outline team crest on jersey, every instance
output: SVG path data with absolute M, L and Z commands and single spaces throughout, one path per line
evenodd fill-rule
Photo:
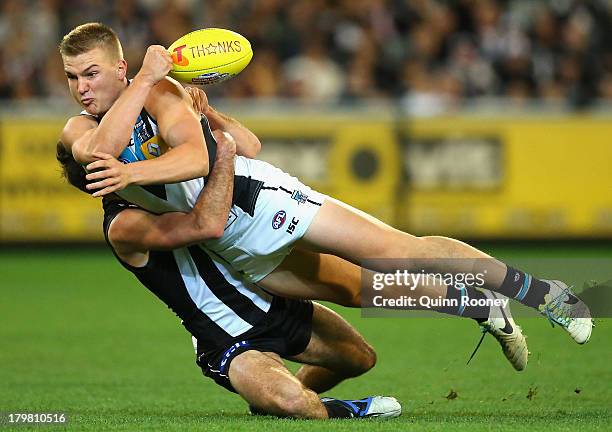
M 298 223 L 299 223 L 299 219 L 293 217 L 286 231 L 288 234 L 293 235 L 294 232 Z
M 286 212 L 283 210 L 279 210 L 274 216 L 272 222 L 272 228 L 276 230 L 281 228 L 284 224 L 286 220 Z
M 308 198 L 308 195 L 305 194 L 298 190 L 294 190 L 294 191 L 290 197 L 298 202 L 298 204 L 302 204 L 306 202 Z

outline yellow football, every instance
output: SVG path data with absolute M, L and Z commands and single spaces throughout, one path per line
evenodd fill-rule
M 173 43 L 168 49 L 172 56 L 174 64 L 173 70 L 168 75 L 184 83 L 202 85 L 216 83 L 226 80 L 240 73 L 248 64 L 253 56 L 253 52 L 249 41 L 241 35 L 230 30 L 215 28 L 208 28 L 194 31 L 183 36 Z

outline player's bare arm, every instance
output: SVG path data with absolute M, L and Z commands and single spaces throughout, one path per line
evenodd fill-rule
M 207 185 L 200 194 L 192 211 L 188 213 L 173 212 L 157 215 L 138 209 L 131 209 L 121 212 L 112 222 L 109 228 L 109 241 L 121 259 L 134 266 L 141 266 L 148 261 L 148 250 L 170 250 L 199 243 L 206 240 L 222 237 L 231 205 L 233 191 L 234 161 L 236 145 L 232 137 L 226 133 L 215 130 L 214 134 L 218 144 L 215 167 L 210 176 Z
M 162 138 L 171 150 L 152 160 L 123 164 L 118 163 L 114 157 L 96 160 L 86 166 L 87 171 L 98 171 L 87 175 L 87 180 L 99 180 L 89 186 L 89 190 L 101 188 L 94 196 L 102 196 L 122 189 L 131 184 L 143 185 L 161 183 L 172 183 L 193 178 L 206 176 L 209 172 L 208 155 L 199 119 L 191 106 L 191 99 L 178 83 L 168 78 L 159 83 L 145 106 L 148 112 L 156 118 Z
M 209 103 L 206 93 L 201 89 L 197 87 L 186 87 L 185 89 L 192 98 L 194 109 L 207 117 L 213 130 L 219 129 L 229 133 L 236 139 L 237 145 L 236 153 L 238 155 L 250 158 L 255 158 L 261 149 L 261 142 L 255 134 L 235 119 L 214 109 Z
M 172 67 L 172 59 L 162 46 L 151 46 L 148 50 L 140 70 L 129 86 L 125 78 L 127 65 L 122 59 L 112 63 L 103 49 L 98 48 L 74 57 L 63 57 L 66 75 L 72 95 L 89 112 L 103 115 L 99 125 L 93 117 L 77 116 L 70 119 L 65 126 L 61 139 L 64 144 L 71 149 L 76 161 L 86 163 L 93 161 L 93 152 L 103 152 L 118 156 L 129 141 L 133 125 L 156 84 L 163 79 Z M 121 90 L 119 96 L 106 111 L 104 108 L 104 98 L 111 98 L 117 87 Z
M 175 146 L 173 151 L 153 160 L 155 164 L 153 169 L 150 161 L 145 161 L 122 165 L 109 158 L 101 159 L 86 166 L 88 171 L 101 170 L 87 175 L 87 181 L 98 181 L 87 186 L 91 190 L 98 189 L 92 196 L 101 196 L 124 189 L 127 185 L 136 184 L 168 183 L 201 176 L 198 170 L 198 161 L 208 157 L 203 146 L 198 142 L 202 138 L 201 127 L 198 123 L 197 127 L 192 124 L 182 128 L 177 125 L 177 133 L 182 135 L 179 140 L 181 144 L 169 143 L 171 148 L 175 145 L 180 145 L 180 152 Z M 205 92 L 198 88 L 190 87 L 185 89 L 188 96 L 182 93 L 176 83 L 170 80 L 165 80 L 157 84 L 159 88 L 167 87 L 168 91 L 162 94 L 165 102 L 159 102 L 160 96 L 151 96 L 152 102 L 145 107 L 150 113 L 155 112 L 156 106 L 166 107 L 173 102 L 179 105 L 177 112 L 185 108 L 181 100 L 191 105 L 196 112 L 207 115 L 213 129 L 225 131 L 236 138 L 237 147 L 236 154 L 243 156 L 254 158 L 261 149 L 261 143 L 254 133 L 232 118 L 216 111 L 209 104 Z M 160 114 L 163 118 L 169 110 L 162 110 Z M 158 119 L 161 131 L 163 126 Z M 165 137 L 166 142 L 171 138 Z
M 178 182 L 208 175 L 209 171 L 208 154 L 198 114 L 193 110 L 191 98 L 178 83 L 170 78 L 166 78 L 158 84 L 145 105 L 146 110 L 157 120 L 161 137 L 171 150 L 154 159 L 129 164 L 131 183 L 140 185 Z

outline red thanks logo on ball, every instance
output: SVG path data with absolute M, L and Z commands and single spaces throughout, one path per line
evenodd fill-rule
M 186 66 L 190 63 L 187 57 L 182 55 L 182 50 L 186 48 L 188 46 L 186 45 L 181 45 L 183 46 L 179 46 L 174 49 L 172 55 L 172 59 L 174 63 L 180 66 Z

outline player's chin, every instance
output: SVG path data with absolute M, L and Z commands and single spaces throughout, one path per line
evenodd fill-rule
M 91 115 L 99 115 L 100 113 L 100 111 L 95 103 L 90 103 L 86 105 L 81 104 L 86 112 Z

